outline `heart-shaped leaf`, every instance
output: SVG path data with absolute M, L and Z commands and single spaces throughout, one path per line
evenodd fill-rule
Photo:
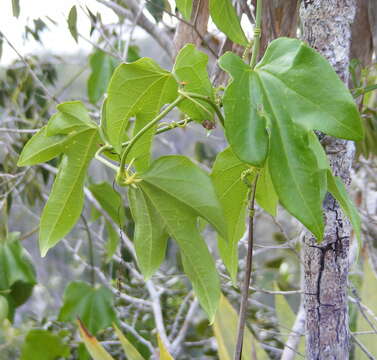
M 314 152 L 310 145 L 312 130 L 320 130 L 331 135 L 348 139 L 359 140 L 362 136 L 362 129 L 357 109 L 349 92 L 330 65 L 322 56 L 299 40 L 281 38 L 271 43 L 261 61 L 254 70 L 247 65 L 237 56 L 231 53 L 225 54 L 220 60 L 220 66 L 232 76 L 233 80 L 226 90 L 223 99 L 226 117 L 225 121 L 226 135 L 237 156 L 242 160 L 256 166 L 262 166 L 268 156 L 268 164 L 273 186 L 283 206 L 298 219 L 321 241 L 323 234 L 322 203 L 324 197 L 323 186 L 326 182 L 326 174 L 318 168 L 318 161 Z M 244 96 L 238 93 L 238 88 L 247 89 Z
M 172 101 L 177 97 L 177 84 L 172 74 L 162 68 L 150 58 L 142 58 L 132 63 L 119 65 L 116 69 L 109 84 L 105 111 L 106 113 L 105 120 L 101 125 L 110 144 L 114 146 L 115 150 L 119 153 L 121 152 L 121 144 L 130 118 L 139 114 L 144 114 L 148 116 L 149 121 L 157 115 L 163 105 Z

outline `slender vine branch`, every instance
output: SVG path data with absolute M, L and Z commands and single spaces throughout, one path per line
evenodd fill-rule
M 256 19 L 254 33 L 254 41 L 253 46 L 252 55 L 250 63 L 251 68 L 254 69 L 255 66 L 258 58 L 260 46 L 261 32 L 261 18 L 262 14 L 263 0 L 257 0 L 256 15 Z
M 241 360 L 243 343 L 245 325 L 246 323 L 246 316 L 248 300 L 249 289 L 251 277 L 252 267 L 253 252 L 254 234 L 254 218 L 255 198 L 257 183 L 259 175 L 256 174 L 252 185 L 249 191 L 249 215 L 248 222 L 249 220 L 248 240 L 247 253 L 245 273 L 243 281 L 241 302 L 240 307 L 238 327 L 237 334 L 237 339 L 234 357 L 234 360 Z
M 188 99 L 192 98 L 193 99 L 199 99 L 204 101 L 208 103 L 215 111 L 221 124 L 224 126 L 224 118 L 219 108 L 214 102 L 212 99 L 207 96 L 189 92 L 181 91 L 178 92 L 183 96 L 188 98 Z
M 184 98 L 181 94 L 179 97 L 168 106 L 157 116 L 139 131 L 129 142 L 129 143 L 123 152 L 121 156 L 120 168 L 118 174 L 118 178 L 120 179 L 124 178 L 125 174 L 125 168 L 127 157 L 131 150 L 134 145 L 140 137 L 156 124 L 178 105 Z

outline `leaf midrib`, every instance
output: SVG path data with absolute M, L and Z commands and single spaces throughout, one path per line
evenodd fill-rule
M 47 239 L 49 240 L 52 233 L 54 232 L 56 225 L 59 221 L 61 217 L 68 202 L 68 201 L 77 185 L 78 181 L 81 176 L 82 169 L 86 166 L 88 157 L 94 137 L 97 135 L 97 131 L 93 131 L 93 135 L 91 136 L 90 137 L 90 141 L 88 141 L 88 145 L 86 149 L 85 156 L 85 162 L 82 162 L 80 167 L 80 171 L 77 171 L 77 174 L 74 181 L 70 183 L 72 184 L 71 188 L 69 192 L 69 196 L 65 196 L 65 201 L 63 202 L 64 206 L 62 208 L 59 215 L 55 218 L 56 220 L 51 228 L 51 230 L 48 234 Z

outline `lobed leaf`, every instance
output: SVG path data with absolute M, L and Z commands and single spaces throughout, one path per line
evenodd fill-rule
M 113 304 L 113 296 L 110 290 L 101 286 L 95 288 L 84 282 L 70 282 L 64 291 L 63 300 L 63 305 L 60 310 L 58 317 L 58 321 L 74 321 L 79 317 L 84 325 L 88 328 L 90 332 L 95 333 L 108 327 L 116 320 L 116 316 Z
M 321 241 L 323 234 L 322 203 L 326 186 L 326 175 L 319 165 L 312 138 L 312 130 L 319 130 L 334 136 L 356 140 L 362 138 L 362 130 L 357 109 L 349 92 L 330 65 L 323 57 L 297 39 L 280 38 L 271 43 L 259 64 L 253 70 L 237 56 L 231 53 L 225 54 L 220 60 L 220 66 L 232 76 L 233 80 L 226 90 L 223 101 L 226 117 L 225 121 L 226 135 L 236 154 L 241 160 L 256 166 L 262 166 L 268 157 L 268 166 L 273 186 L 283 206 L 300 221 Z M 239 88 L 247 89 L 244 95 L 239 93 Z
M 108 95 L 105 110 L 105 120 L 100 124 L 110 144 L 114 146 L 115 149 L 119 154 L 121 150 L 121 144 L 130 118 L 139 114 L 147 114 L 152 118 L 156 116 L 163 105 L 172 101 L 177 97 L 177 84 L 173 77 L 170 73 L 163 69 L 151 59 L 147 58 L 142 58 L 132 63 L 119 65 L 114 72 L 108 88 Z

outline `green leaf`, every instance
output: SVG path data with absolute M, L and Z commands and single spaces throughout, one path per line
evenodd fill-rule
M 65 145 L 67 144 L 68 137 L 63 135 L 59 135 L 49 136 L 46 135 L 46 127 L 44 127 L 34 135 L 33 135 L 25 145 L 22 151 L 18 161 L 17 166 L 26 166 L 46 162 L 56 157 L 62 153 L 65 149 Z
M 64 291 L 63 300 L 63 305 L 60 310 L 58 318 L 59 321 L 74 321 L 79 317 L 91 333 L 95 333 L 108 327 L 116 320 L 116 316 L 113 303 L 113 296 L 110 290 L 101 286 L 93 287 L 84 282 L 70 282 Z
M 54 360 L 61 357 L 67 358 L 70 354 L 70 349 L 68 345 L 63 343 L 62 338 L 54 334 L 49 331 L 40 329 L 36 329 L 28 332 L 26 336 L 25 341 L 22 347 L 21 355 L 20 360 Z
M 196 166 L 187 158 L 180 156 L 165 156 L 154 162 L 149 170 L 139 176 L 142 181 L 138 183 L 138 186 L 149 200 L 154 209 L 149 212 L 157 211 L 163 221 L 167 231 L 172 238 L 176 240 L 181 250 L 182 260 L 185 272 L 191 281 L 195 292 L 202 306 L 212 321 L 216 311 L 220 294 L 220 285 L 215 265 L 206 245 L 197 228 L 197 217 L 201 216 L 211 223 L 222 235 L 226 237 L 226 228 L 221 208 L 210 180 L 207 174 Z M 136 226 L 140 219 L 135 218 Z
M 213 326 L 214 332 L 218 347 L 218 355 L 220 360 L 232 360 L 234 356 L 237 332 L 238 316 L 235 310 L 226 298 L 222 294 L 219 307 Z M 259 360 L 268 360 L 269 357 L 253 336 L 247 327 L 244 334 L 243 351 L 241 359 L 243 360 L 247 360 L 255 358 Z
M 157 129 L 157 125 L 153 126 L 142 135 L 134 145 L 131 150 L 127 157 L 127 163 L 131 162 L 134 158 L 133 166 L 139 171 L 143 171 L 149 168 L 150 164 L 150 154 L 154 135 Z M 148 114 L 140 113 L 136 117 L 136 121 L 132 132 L 132 136 L 134 136 L 156 116 L 152 113 Z
M 128 359 L 133 360 L 144 360 L 144 358 L 132 344 L 124 335 L 118 327 L 114 324 L 113 325 L 114 329 L 117 336 L 120 341 L 123 350 Z
M 105 250 L 106 256 L 105 261 L 106 263 L 110 262 L 114 254 L 115 254 L 119 244 L 120 236 L 119 232 L 115 230 L 113 226 L 108 222 L 106 220 L 106 224 L 107 240 L 105 246 Z
M 357 107 L 348 89 L 338 76 L 328 61 L 317 52 L 298 39 L 281 38 L 272 42 L 269 46 L 260 62 L 255 69 L 262 86 L 269 90 L 274 87 L 279 90 L 281 99 L 294 122 L 307 130 L 319 130 L 329 135 L 350 140 L 361 140 L 363 136 L 363 131 Z
M 52 247 L 70 231 L 77 221 L 82 211 L 84 198 L 83 188 L 86 174 L 90 162 L 94 155 L 97 148 L 98 138 L 98 131 L 94 129 L 90 129 L 81 133 L 76 136 L 65 153 L 59 166 L 59 170 L 54 183 L 48 200 L 43 210 L 40 223 L 39 243 L 41 255 L 45 256 L 48 250 Z
M 127 56 L 127 62 L 133 62 L 141 58 L 140 57 L 139 51 L 140 53 L 139 47 L 135 45 L 131 45 L 130 47 L 129 45 Z
M 71 34 L 75 41 L 78 42 L 77 21 L 77 10 L 75 4 L 70 10 L 68 17 L 68 27 Z
M 20 0 L 12 0 L 12 8 L 13 16 L 17 18 L 19 17 L 20 13 Z
M 358 239 L 360 250 L 361 248 L 361 222 L 359 214 L 355 205 L 350 198 L 344 185 L 342 181 L 339 177 L 333 175 L 329 169 L 327 172 L 327 178 L 328 190 L 339 203 L 343 210 L 346 215 L 350 220 L 356 235 L 357 241 Z
M 289 333 L 293 326 L 295 321 L 296 317 L 285 297 L 285 296 L 280 294 L 276 294 L 274 297 L 275 303 L 275 309 L 278 319 L 279 323 L 279 327 L 282 333 Z M 286 341 L 288 336 L 284 336 L 284 340 Z M 276 290 L 279 290 L 277 286 L 275 286 Z
M 238 242 L 242 236 L 245 230 L 247 195 L 248 188 L 241 179 L 242 172 L 251 167 L 242 162 L 236 157 L 231 148 L 227 148 L 223 152 L 219 153 L 213 166 L 211 177 L 217 196 L 223 208 L 228 230 L 228 242 L 219 236 L 219 251 L 224 263 L 234 282 L 236 281 L 238 265 Z
M 234 42 L 244 46 L 248 46 L 248 41 L 240 25 L 240 21 L 234 8 L 232 4 L 231 0 L 210 0 L 209 4 L 210 14 L 213 21 L 220 30 L 225 33 L 227 37 Z
M 104 95 L 113 72 L 117 64 L 117 62 L 114 58 L 99 50 L 96 50 L 90 57 L 89 62 L 91 70 L 87 85 L 88 92 L 88 96 L 91 103 L 96 104 L 100 98 Z
M 182 48 L 177 56 L 173 70 L 173 73 L 178 81 L 182 83 L 185 91 L 205 96 L 214 101 L 214 97 L 212 87 L 209 78 L 207 70 L 208 56 L 204 53 L 197 50 L 193 44 L 187 44 Z M 213 108 L 206 102 L 201 100 L 195 99 L 195 103 L 189 100 L 182 101 L 178 106 L 181 111 L 185 113 L 191 118 L 195 120 L 202 121 L 213 117 Z
M 171 74 L 162 68 L 151 59 L 147 58 L 143 58 L 129 64 L 122 64 L 117 67 L 110 82 L 108 90 L 108 95 L 105 110 L 106 114 L 105 119 L 105 123 L 101 124 L 108 140 L 119 154 L 121 150 L 121 144 L 130 118 L 139 114 L 145 114 L 152 118 L 156 116 L 163 105 L 172 101 L 177 97 L 177 83 Z
M 256 192 L 256 200 L 259 205 L 266 211 L 273 216 L 276 216 L 277 210 L 278 200 L 279 200 L 274 188 L 269 169 L 267 164 L 263 169 L 261 169 L 257 185 Z
M 90 334 L 84 325 L 79 319 L 78 321 L 79 329 L 81 337 L 83 340 L 86 348 L 94 360 L 114 360 L 111 356 L 102 346 L 97 340 L 95 337 Z
M 115 191 L 111 185 L 107 182 L 100 182 L 102 183 L 93 184 L 89 185 L 89 189 L 92 193 L 101 206 L 103 210 L 105 210 L 117 225 L 124 224 L 125 220 L 126 220 L 125 209 L 123 204 L 121 195 Z
M 168 235 L 166 231 L 164 223 L 155 207 L 151 204 L 149 199 L 145 196 L 141 190 L 129 187 L 128 197 L 133 218 L 137 220 L 135 224 L 135 229 L 133 241 L 135 246 L 136 253 L 139 267 L 146 280 L 150 278 L 159 267 L 163 261 L 165 256 Z
M 239 57 L 232 53 L 227 53 L 220 58 L 219 64 L 225 71 L 229 72 L 233 80 L 227 87 L 223 99 L 225 118 L 225 133 L 230 145 L 237 156 L 244 162 L 257 166 L 263 166 L 268 152 L 269 140 L 267 130 L 267 125 L 266 116 L 258 109 L 258 105 L 263 103 L 261 91 L 256 80 L 255 72 L 252 72 L 249 66 L 242 61 Z
M 192 209 L 197 215 L 202 217 L 215 227 L 218 232 L 226 238 L 227 236 L 227 231 L 222 208 L 217 197 L 210 178 L 207 173 L 198 167 L 186 157 L 182 156 L 163 156 L 156 160 L 147 171 L 140 175 L 142 188 L 146 183 L 165 195 L 173 198 Z
M 81 131 L 89 129 L 96 129 L 97 127 L 95 123 L 91 119 L 89 115 L 87 110 L 81 101 L 70 101 L 57 105 L 58 112 L 53 115 L 48 122 L 46 131 L 46 135 L 50 136 L 66 134 L 70 134 L 71 136 L 77 134 Z
M 9 306 L 8 318 L 12 320 L 15 308 L 25 303 L 32 293 L 33 286 L 36 284 L 36 273 L 29 254 L 22 246 L 19 240 L 4 240 L 0 244 L 0 292 L 4 291 L 4 297 L 7 299 Z
M 193 0 L 176 0 L 176 5 L 179 11 L 182 15 L 183 17 L 186 21 L 190 21 L 191 17 L 192 10 L 193 4 Z
M 174 360 L 174 359 L 171 355 L 167 349 L 160 336 L 157 334 L 158 343 L 160 355 L 160 360 Z
M 318 160 L 311 143 L 312 130 L 320 130 L 334 136 L 357 140 L 363 135 L 356 107 L 350 94 L 328 62 L 316 52 L 298 40 L 282 38 L 271 42 L 263 58 L 254 71 L 234 54 L 228 53 L 221 58 L 220 65 L 231 74 L 233 80 L 224 94 L 225 122 L 226 134 L 236 154 L 241 159 L 256 166 L 261 166 L 267 157 L 268 139 L 265 129 L 269 129 L 270 145 L 268 166 L 274 188 L 283 206 L 300 221 L 320 240 L 323 235 L 322 202 L 324 197 L 325 173 L 318 168 Z M 243 98 L 236 90 L 245 87 L 250 89 Z

